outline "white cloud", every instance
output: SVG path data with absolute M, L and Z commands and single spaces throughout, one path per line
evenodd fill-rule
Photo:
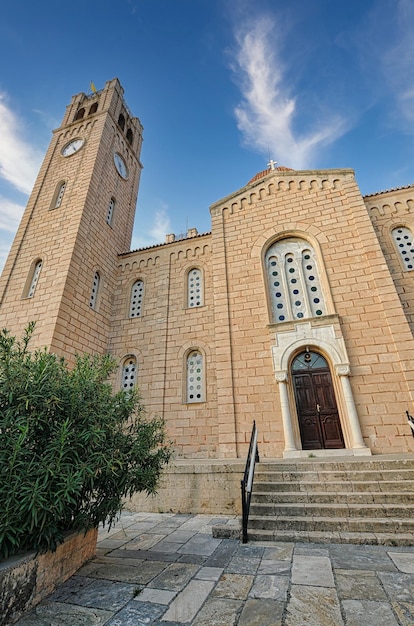
M 0 275 L 2 271 L 4 266 L 11 246 L 12 241 L 2 237 L 0 240 Z
M 11 233 L 15 233 L 17 229 L 19 223 L 24 211 L 24 206 L 20 205 L 0 196 L 0 229 Z
M 235 110 L 238 126 L 246 144 L 277 160 L 284 165 L 296 168 L 306 168 L 314 165 L 316 151 L 324 145 L 331 143 L 343 134 L 347 128 L 344 121 L 336 115 L 323 113 L 323 123 L 313 125 L 317 129 L 301 136 L 295 133 L 294 124 L 298 96 L 292 96 L 285 78 L 285 69 L 280 49 L 282 37 L 273 20 L 267 17 L 261 17 L 237 27 L 235 33 L 237 46 L 234 57 L 233 70 L 243 98 Z
M 163 242 L 165 238 L 165 235 L 171 231 L 171 227 L 170 220 L 167 214 L 166 208 L 156 211 L 153 225 L 149 231 L 151 236 L 152 237 L 159 242 Z
M 29 194 L 34 183 L 37 172 L 40 166 L 42 155 L 28 143 L 24 140 L 20 122 L 16 116 L 7 105 L 5 95 L 0 93 L 0 177 L 6 180 L 19 191 L 24 193 Z
M 134 233 L 131 248 L 134 249 L 141 248 L 165 242 L 165 238 L 166 234 L 171 233 L 172 229 L 171 222 L 167 212 L 167 206 L 163 204 L 163 207 L 155 211 L 153 221 L 148 223 L 145 215 L 142 215 L 139 221 L 139 228 L 138 232 Z

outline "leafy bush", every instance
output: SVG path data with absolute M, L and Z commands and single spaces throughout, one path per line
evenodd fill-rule
M 116 364 L 111 356 L 78 356 L 74 369 L 69 369 L 65 360 L 43 350 L 29 352 L 28 345 L 34 326 L 31 322 L 20 342 L 5 329 L 0 335 L 0 559 L 24 549 L 54 550 L 67 531 L 96 527 L 101 522 L 111 524 L 122 508 L 124 497 L 138 491 L 154 493 L 163 467 L 168 463 L 171 452 L 165 441 L 164 423 L 159 419 L 147 420 L 136 393 L 114 393 L 107 381 Z

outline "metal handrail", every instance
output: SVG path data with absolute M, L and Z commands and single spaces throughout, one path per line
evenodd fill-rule
M 411 429 L 412 436 L 414 437 L 414 417 L 410 415 L 408 409 L 406 412 L 408 423 Z
M 241 482 L 242 508 L 242 543 L 247 543 L 248 539 L 247 534 L 248 519 L 249 515 L 251 496 L 256 462 L 260 462 L 257 444 L 257 439 L 258 433 L 255 420 L 252 429 L 248 454 L 245 467 L 244 476 Z

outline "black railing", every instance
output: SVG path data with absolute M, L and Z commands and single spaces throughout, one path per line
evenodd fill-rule
M 410 415 L 408 411 L 406 411 L 406 412 L 408 423 L 411 429 L 412 436 L 414 437 L 414 420 L 413 416 Z
M 245 469 L 244 476 L 241 482 L 242 508 L 242 543 L 247 543 L 248 539 L 247 532 L 248 521 L 253 483 L 255 467 L 256 462 L 260 462 L 257 444 L 257 435 L 258 433 L 255 420 L 254 421 L 250 440 L 250 444 Z

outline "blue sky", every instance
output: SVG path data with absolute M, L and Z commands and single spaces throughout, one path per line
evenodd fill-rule
M 132 248 L 164 242 L 166 232 L 182 233 L 191 226 L 204 233 L 210 229 L 209 205 L 245 185 L 254 174 L 266 168 L 269 157 L 283 165 L 297 169 L 353 167 L 363 194 L 414 183 L 414 2 L 408 0 L 214 0 L 74 0 L 70 2 L 15 0 L 2 5 L 0 23 L 0 269 L 3 264 L 54 128 L 58 127 L 72 95 L 89 89 L 91 79 L 99 90 L 107 80 L 118 76 L 124 88 L 127 105 L 144 125 L 143 169 Z

